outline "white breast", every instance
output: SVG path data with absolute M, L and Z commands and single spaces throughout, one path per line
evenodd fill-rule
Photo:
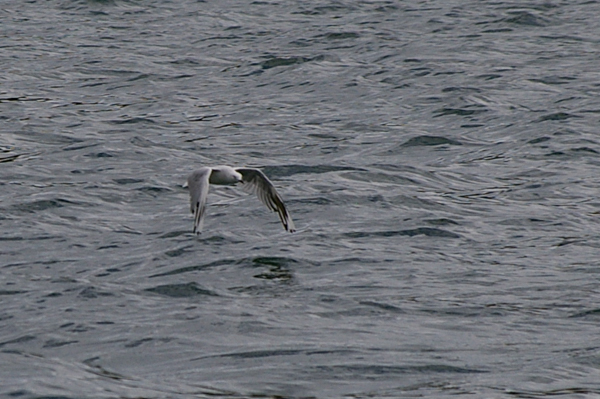
M 212 168 L 210 177 L 209 181 L 211 184 L 224 185 L 229 185 L 239 183 L 242 179 L 242 175 L 229 166 L 220 166 Z

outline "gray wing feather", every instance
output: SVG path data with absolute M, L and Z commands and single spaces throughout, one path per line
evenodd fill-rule
M 194 215 L 194 225 L 193 232 L 198 234 L 202 230 L 202 226 L 204 218 L 206 206 L 206 202 L 209 186 L 209 178 L 212 171 L 211 168 L 205 167 L 190 174 L 187 181 L 190 195 L 190 207 L 191 211 Z
M 266 205 L 272 211 L 277 212 L 284 227 L 288 232 L 295 232 L 295 226 L 291 217 L 285 206 L 283 201 L 272 183 L 263 172 L 257 169 L 249 168 L 236 168 L 235 170 L 241 174 L 243 184 L 242 188 L 246 191 L 257 195 L 260 201 Z

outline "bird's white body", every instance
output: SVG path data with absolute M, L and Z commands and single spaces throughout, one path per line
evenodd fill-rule
M 295 228 L 294 224 L 281 198 L 273 185 L 260 169 L 246 168 L 234 168 L 227 166 L 216 166 L 214 167 L 203 167 L 195 171 L 190 174 L 187 181 L 190 194 L 190 201 L 191 211 L 194 215 L 194 227 L 193 232 L 198 233 L 202 230 L 202 226 L 205 213 L 208 190 L 210 184 L 221 185 L 234 185 L 238 183 L 243 184 L 243 189 L 250 192 L 257 194 L 258 198 L 271 210 L 277 212 L 284 227 L 287 231 L 294 232 Z
M 233 185 L 242 182 L 242 175 L 233 168 L 228 166 L 215 166 L 217 167 L 207 168 L 212 170 L 209 179 L 209 184 L 226 185 Z M 206 169 L 205 167 L 200 170 Z

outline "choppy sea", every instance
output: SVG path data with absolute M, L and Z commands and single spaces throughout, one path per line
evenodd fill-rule
M 599 1 L 483 1 L 429 0 L 315 1 L 3 0 L 0 4 L 0 397 L 26 399 L 135 398 L 589 398 L 600 398 L 600 23 Z M 234 187 L 211 187 L 203 234 L 194 236 L 185 179 L 195 168 L 220 164 L 261 168 L 281 193 L 299 231 L 286 233 L 275 215 L 254 197 Z

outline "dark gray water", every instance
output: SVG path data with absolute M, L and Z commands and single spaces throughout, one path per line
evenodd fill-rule
M 0 396 L 18 398 L 305 398 L 485 397 L 489 398 L 600 397 L 600 242 L 598 189 L 600 182 L 600 3 L 593 1 L 205 1 L 4 1 L 0 5 Z M 196 167 L 220 164 L 261 167 L 283 195 L 299 231 L 290 235 L 258 200 L 234 188 L 212 188 L 203 235 L 194 236 L 184 179 Z

